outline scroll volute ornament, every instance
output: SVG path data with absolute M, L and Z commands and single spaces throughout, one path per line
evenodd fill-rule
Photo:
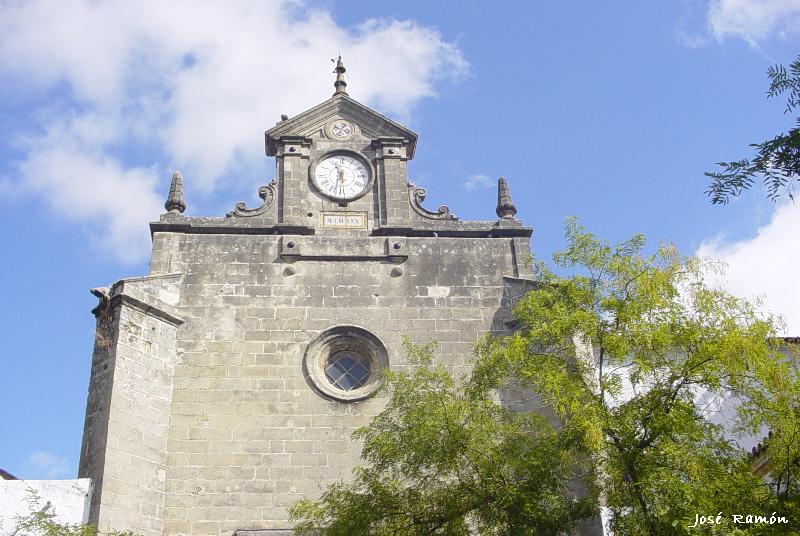
M 451 213 L 448 205 L 440 205 L 436 211 L 432 211 L 422 206 L 422 202 L 425 200 L 427 193 L 425 189 L 418 187 L 415 184 L 408 182 L 409 201 L 413 210 L 419 215 L 426 219 L 439 220 L 458 220 L 457 216 Z
M 276 196 L 277 182 L 273 179 L 268 185 L 260 187 L 258 191 L 258 195 L 263 201 L 260 206 L 250 209 L 247 208 L 245 202 L 240 202 L 235 205 L 234 210 L 227 213 L 226 217 L 253 217 L 263 215 L 274 203 Z

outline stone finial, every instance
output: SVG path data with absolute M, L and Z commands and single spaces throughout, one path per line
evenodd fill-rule
M 186 210 L 186 205 L 184 200 L 183 177 L 182 173 L 176 170 L 172 176 L 169 194 L 164 208 L 170 213 L 182 213 Z
M 505 177 L 501 176 L 498 181 L 498 201 L 496 211 L 498 217 L 505 219 L 510 219 L 515 217 L 517 210 L 512 201 L 510 191 Z
M 341 58 L 341 55 L 339 55 L 337 60 L 330 60 L 336 62 L 336 66 L 333 72 L 337 75 L 334 83 L 335 91 L 334 96 L 342 94 L 347 96 L 346 86 L 348 85 L 344 79 L 344 74 L 346 70 Z

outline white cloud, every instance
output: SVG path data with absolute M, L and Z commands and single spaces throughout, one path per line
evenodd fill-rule
M 683 27 L 678 27 L 674 33 L 675 37 L 679 44 L 687 48 L 701 48 L 709 44 L 710 39 L 707 35 L 701 34 L 694 34 L 689 32 Z
M 163 206 L 163 200 L 155 192 L 159 178 L 152 168 L 124 167 L 118 162 L 108 156 L 77 150 L 72 147 L 51 146 L 32 153 L 20 168 L 26 188 L 38 191 L 43 201 L 63 217 L 74 222 L 88 222 L 92 228 L 91 237 L 104 253 L 113 255 L 123 262 L 137 262 L 149 248 L 149 236 L 147 230 L 147 222 L 157 217 Z
M 221 179 L 258 166 L 263 160 L 263 131 L 275 124 L 281 113 L 296 114 L 328 98 L 333 92 L 330 58 L 341 50 L 347 69 L 350 96 L 402 119 L 407 118 L 420 98 L 433 96 L 440 81 L 462 76 L 468 67 L 459 50 L 434 30 L 411 21 L 369 20 L 354 28 L 339 27 L 326 10 L 308 10 L 295 1 L 193 2 L 141 2 L 74 0 L 37 0 L 0 4 L 0 77 L 26 88 L 26 96 L 34 105 L 44 137 L 23 139 L 20 145 L 27 154 L 15 179 L 29 190 L 48 194 L 54 211 L 73 220 L 99 222 L 105 227 L 95 232 L 103 245 L 129 261 L 145 256 L 149 235 L 146 222 L 158 216 L 162 199 L 155 193 L 166 189 L 171 167 L 183 169 L 189 190 L 212 192 Z
M 495 181 L 486 175 L 480 174 L 475 174 L 477 175 L 472 175 L 465 181 L 464 186 L 468 191 L 472 191 L 478 189 L 489 188 L 495 185 Z
M 25 462 L 31 472 L 24 478 L 33 479 L 43 479 L 48 480 L 68 478 L 72 476 L 72 471 L 65 458 L 53 454 L 45 451 L 37 451 L 30 454 Z
M 758 229 L 754 237 L 731 243 L 727 243 L 718 238 L 703 242 L 696 252 L 698 256 L 719 259 L 727 263 L 727 272 L 718 281 L 734 294 L 747 297 L 761 296 L 764 300 L 764 306 L 769 312 L 782 315 L 788 324 L 787 336 L 800 336 L 800 284 L 798 277 L 800 262 L 800 242 L 797 238 L 800 227 L 800 207 L 788 202 L 776 207 L 770 223 Z
M 743 39 L 752 45 L 758 48 L 758 43 L 772 36 L 784 37 L 795 34 L 800 33 L 800 0 L 712 0 L 709 5 L 708 12 L 708 23 L 712 35 L 720 41 L 730 37 L 737 37 Z

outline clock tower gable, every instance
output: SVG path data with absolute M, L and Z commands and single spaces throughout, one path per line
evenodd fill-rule
M 403 150 L 403 158 L 413 159 L 418 135 L 404 126 L 397 123 L 344 94 L 339 94 L 316 106 L 292 118 L 286 118 L 265 132 L 265 144 L 267 156 L 279 156 L 286 145 L 301 137 L 311 140 L 330 140 L 334 142 L 344 142 L 359 138 L 366 140 L 394 139 Z M 337 130 L 333 128 L 337 120 L 340 124 L 349 123 L 353 130 Z
M 408 220 L 413 214 L 409 201 L 407 163 L 414 155 L 417 138 L 416 133 L 351 98 L 345 92 L 338 92 L 328 100 L 292 118 L 285 117 L 265 134 L 266 155 L 276 157 L 276 181 L 278 213 L 282 224 L 312 227 L 316 234 L 368 234 L 389 221 Z

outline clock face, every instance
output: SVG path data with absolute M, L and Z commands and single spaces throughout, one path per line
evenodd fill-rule
M 344 154 L 338 154 L 324 158 L 314 169 L 313 179 L 316 186 L 323 194 L 336 199 L 353 199 L 364 193 L 368 186 L 370 177 L 368 167 L 358 158 Z

